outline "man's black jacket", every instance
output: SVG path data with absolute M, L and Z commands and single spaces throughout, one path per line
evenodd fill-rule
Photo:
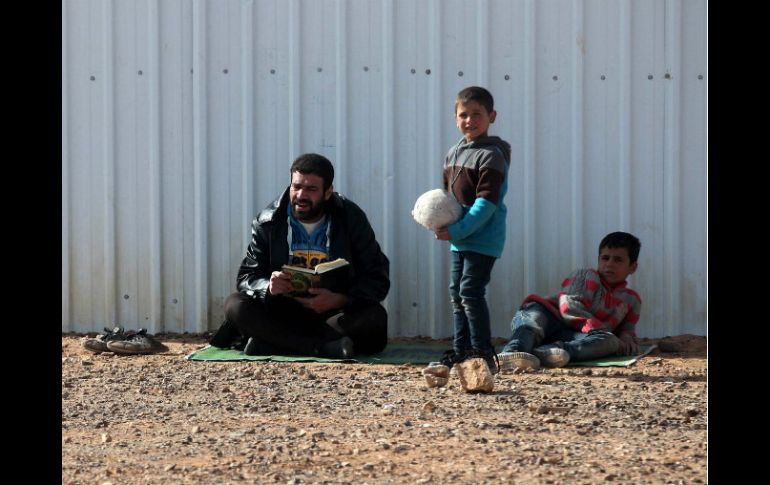
M 357 300 L 367 300 L 371 302 L 381 302 L 389 292 L 389 260 L 382 252 L 366 215 L 357 205 L 340 194 L 335 193 L 323 206 L 331 224 L 329 261 L 342 257 L 351 263 L 350 278 L 345 287 L 330 289 L 348 296 L 348 307 Z M 288 262 L 288 232 L 287 209 L 289 201 L 289 188 L 257 215 L 252 224 L 252 238 L 238 272 L 237 281 L 238 290 L 266 301 L 273 297 L 268 292 L 270 275 L 274 271 L 280 271 L 282 266 Z

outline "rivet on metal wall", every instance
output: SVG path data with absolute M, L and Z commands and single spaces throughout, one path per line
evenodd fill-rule
M 228 69 L 223 69 L 223 73 L 226 74 L 228 74 Z
M 553 81 L 557 81 L 558 80 L 558 76 L 555 75 L 552 77 Z
M 426 69 L 425 73 L 427 74 L 425 75 L 429 75 L 431 74 L 431 70 L 430 69 Z
M 701 74 L 702 75 L 698 75 L 698 79 L 701 80 L 703 79 L 703 75 Z
M 318 67 L 317 70 L 317 72 L 322 72 L 322 68 L 320 67 Z
M 369 70 L 368 66 L 364 66 L 363 69 L 364 71 L 368 71 Z
M 416 72 L 416 69 L 412 68 L 410 72 L 413 74 L 417 73 Z
M 129 300 L 129 296 L 128 294 L 124 294 L 123 298 L 127 300 L 128 298 Z
M 652 80 L 653 79 L 653 75 L 649 74 L 648 76 L 648 80 Z
M 93 81 L 95 81 L 95 76 L 90 76 L 90 80 Z
M 667 73 L 663 76 L 667 79 L 671 79 L 671 77 L 670 73 Z
M 275 69 L 270 69 L 270 72 L 271 74 L 275 74 L 276 70 L 275 72 Z
M 172 303 L 175 304 L 176 304 L 178 303 L 178 299 L 174 298 L 173 300 L 172 298 Z
M 507 73 L 504 77 L 505 80 L 509 80 L 510 78 L 510 77 Z
M 193 74 L 194 71 L 192 67 L 190 70 L 191 75 L 192 74 Z
M 413 302 L 412 305 L 413 307 L 417 307 L 418 306 L 417 302 Z
M 138 70 L 138 75 L 140 75 L 140 77 L 143 73 L 143 71 L 142 70 Z
M 459 71 L 458 74 L 458 76 L 462 77 L 464 75 L 463 71 Z
M 606 78 L 606 76 L 605 75 L 601 75 L 600 78 L 601 80 L 605 80 Z

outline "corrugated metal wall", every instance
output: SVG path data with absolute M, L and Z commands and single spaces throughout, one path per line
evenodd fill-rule
M 290 162 L 301 153 L 318 152 L 332 159 L 338 172 L 335 187 L 364 208 L 391 263 L 392 290 L 387 300 L 391 335 L 449 336 L 452 332 L 448 296 L 448 246 L 411 220 L 412 202 L 424 191 L 440 186 L 440 168 L 446 149 L 460 137 L 453 123 L 453 96 L 466 85 L 484 85 L 495 95 L 498 118 L 491 131 L 512 143 L 507 243 L 488 290 L 494 335 L 508 337 L 511 317 L 525 294 L 552 292 L 571 268 L 595 264 L 598 242 L 608 231 L 633 231 L 643 243 L 638 272 L 629 281 L 644 300 L 639 335 L 653 337 L 685 333 L 706 334 L 707 285 L 706 206 L 707 3 L 701 0 L 555 0 L 551 1 L 455 0 L 192 0 L 62 0 L 62 331 L 92 331 L 114 323 L 158 331 L 197 332 L 218 327 L 249 237 L 250 220 L 288 184 Z

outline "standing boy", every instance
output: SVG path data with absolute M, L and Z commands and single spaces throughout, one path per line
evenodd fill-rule
M 495 260 L 501 256 L 505 241 L 507 210 L 504 203 L 511 152 L 509 143 L 496 136 L 488 136 L 489 125 L 496 120 L 493 97 L 489 91 L 481 87 L 472 86 L 459 91 L 455 104 L 455 122 L 463 137 L 449 150 L 443 165 L 443 186 L 463 206 L 463 217 L 455 223 L 435 231 L 436 239 L 450 241 L 452 260 L 450 294 L 453 306 L 454 337 L 452 350 L 445 353 L 442 363 L 448 367 L 472 357 L 483 357 L 493 374 L 497 372 L 496 356 L 491 341 L 490 317 L 485 295 Z

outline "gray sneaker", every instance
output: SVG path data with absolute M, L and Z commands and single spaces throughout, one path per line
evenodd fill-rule
M 524 352 L 503 352 L 498 354 L 497 354 L 500 370 L 512 371 L 517 369 L 521 372 L 537 371 L 540 367 L 540 360 L 535 355 Z
M 122 340 L 128 337 L 123 328 L 121 327 L 116 327 L 111 330 L 105 326 L 103 334 L 99 335 L 95 338 L 87 338 L 81 341 L 82 347 L 89 351 L 96 353 L 104 352 L 108 352 L 110 351 L 107 345 L 108 342 L 113 341 Z
M 128 332 L 123 340 L 113 340 L 106 343 L 109 350 L 118 354 L 147 354 L 165 352 L 169 350 L 168 347 L 154 339 L 146 333 L 146 329 L 141 329 L 134 333 Z
M 562 348 L 562 342 L 555 342 L 553 343 L 540 346 L 533 349 L 532 353 L 538 357 L 544 366 L 549 367 L 562 367 L 569 363 L 570 357 L 569 353 Z

